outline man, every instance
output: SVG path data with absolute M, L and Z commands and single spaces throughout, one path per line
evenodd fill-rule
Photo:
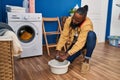
M 67 59 L 68 60 L 72 63 L 76 57 L 77 58 L 80 55 L 82 50 L 85 49 L 86 49 L 86 53 L 84 62 L 83 62 L 81 71 L 83 72 L 83 73 L 88 71 L 89 70 L 89 60 L 91 57 L 91 56 L 96 44 L 96 35 L 94 31 L 93 30 L 93 25 L 90 19 L 87 17 L 88 7 L 86 4 L 85 6 L 78 8 L 72 17 L 67 18 L 65 24 L 64 23 L 64 28 L 62 32 L 56 48 L 57 52 L 56 57 L 59 61 L 63 61 Z M 68 49 L 67 47 L 67 51 L 64 54 L 60 52 L 62 48 L 67 42 Z M 86 67 L 88 67 L 85 71 L 84 68 Z

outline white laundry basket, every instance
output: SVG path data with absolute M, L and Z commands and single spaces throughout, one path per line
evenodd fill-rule
M 120 36 L 108 36 L 109 42 L 109 44 L 116 47 L 120 47 Z
M 58 60 L 52 59 L 54 60 L 50 60 L 48 63 L 48 64 L 50 67 L 52 73 L 57 74 L 63 74 L 67 72 L 68 71 L 68 67 L 70 64 L 70 62 L 66 60 L 62 62 L 56 61 Z

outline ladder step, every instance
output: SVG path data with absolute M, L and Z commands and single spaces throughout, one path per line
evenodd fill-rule
M 56 47 L 58 45 L 56 44 L 49 44 L 48 47 Z
M 53 31 L 55 32 L 46 32 L 46 35 L 51 35 L 56 34 L 60 34 L 60 32 L 59 32 Z

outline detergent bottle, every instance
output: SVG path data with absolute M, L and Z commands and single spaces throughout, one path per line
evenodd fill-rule
M 27 0 L 23 0 L 23 6 L 25 9 L 27 14 L 29 11 L 29 1 Z

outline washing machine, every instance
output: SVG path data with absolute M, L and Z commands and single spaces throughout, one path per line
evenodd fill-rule
M 16 13 L 8 12 L 7 15 L 7 19 L 8 25 L 10 25 L 16 34 L 18 38 L 23 49 L 23 52 L 21 54 L 21 58 L 28 57 L 37 56 L 42 55 L 42 14 L 40 13 Z

